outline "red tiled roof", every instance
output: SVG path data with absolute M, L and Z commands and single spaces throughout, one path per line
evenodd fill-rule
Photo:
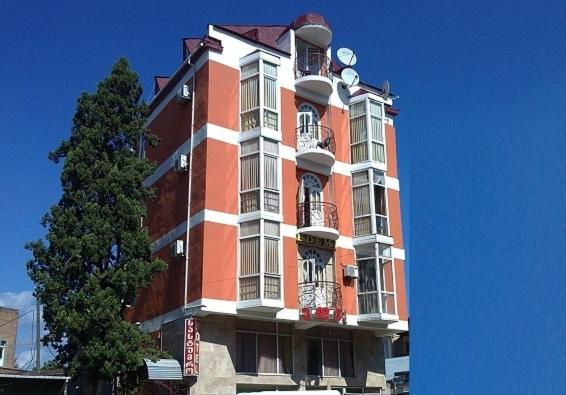
M 277 42 L 281 35 L 289 29 L 289 26 L 281 25 L 264 26 L 260 25 L 216 25 L 224 29 L 239 35 L 273 48 L 278 49 Z
M 202 40 L 202 38 L 185 38 L 184 37 L 183 42 L 184 47 L 189 54 L 194 52 L 198 47 L 200 43 Z
M 293 29 L 297 29 L 303 26 L 308 25 L 320 25 L 324 26 L 330 30 L 330 25 L 325 19 L 322 15 L 310 12 L 300 16 L 295 19 L 292 25 Z
M 169 81 L 170 77 L 160 76 L 155 76 L 154 79 L 154 94 L 157 94 L 166 84 Z

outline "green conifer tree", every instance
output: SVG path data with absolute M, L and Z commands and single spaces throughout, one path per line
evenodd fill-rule
M 146 127 L 147 106 L 141 100 L 142 88 L 137 74 L 130 69 L 127 60 L 122 58 L 113 66 L 111 74 L 99 83 L 94 94 L 84 93 L 79 97 L 70 137 L 49 154 L 49 159 L 55 163 L 63 162 L 61 177 L 62 197 L 42 218 L 42 225 L 47 228 L 46 241 L 40 240 L 25 245 L 34 256 L 27 264 L 28 273 L 35 284 L 35 293 L 43 306 L 43 315 L 48 333 L 41 341 L 57 350 L 56 362 L 75 377 L 81 377 L 89 383 L 90 392 L 95 391 L 97 381 L 119 377 L 124 385 L 135 385 L 138 367 L 143 364 L 143 358 L 157 358 L 160 354 L 151 338 L 123 318 L 128 305 L 134 302 L 137 290 L 148 285 L 156 273 L 166 269 L 165 263 L 151 257 L 149 233 L 140 223 L 146 212 L 144 202 L 153 197 L 153 190 L 143 187 L 143 180 L 153 172 L 154 164 L 136 154 L 140 140 L 155 145 L 156 139 Z

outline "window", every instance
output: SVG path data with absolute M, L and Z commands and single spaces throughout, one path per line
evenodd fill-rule
M 307 374 L 312 376 L 335 377 L 354 377 L 354 359 L 352 335 L 351 331 L 330 328 L 319 327 L 307 330 L 307 345 L 308 351 L 307 370 Z
M 385 150 L 385 146 L 383 110 L 383 105 L 377 101 L 368 99 L 353 104 L 349 106 L 350 120 L 350 129 L 351 161 L 353 164 L 370 160 L 384 164 L 386 163 Z
M 241 143 L 241 156 L 240 160 L 241 174 L 240 190 L 241 204 L 240 203 L 241 213 L 246 213 L 260 210 L 259 202 L 260 184 L 259 138 L 253 140 L 249 140 Z
M 258 59 L 260 60 L 241 66 L 241 130 L 244 131 L 253 129 L 261 125 L 272 130 L 278 130 L 278 96 L 277 73 L 277 65 Z
M 6 351 L 7 345 L 7 341 L 5 340 L 0 340 L 0 366 L 4 366 L 4 362 Z
M 279 142 L 263 138 L 257 138 L 242 142 L 240 146 L 240 214 L 248 213 L 262 210 L 274 213 L 279 213 L 280 200 L 279 187 Z M 260 184 L 260 169 L 263 165 L 263 179 Z M 263 207 L 260 206 L 261 198 L 263 194 Z M 264 145 L 260 151 L 260 142 Z M 262 150 L 264 155 L 259 155 Z
M 270 299 L 281 300 L 281 294 L 280 235 L 280 225 L 278 222 L 266 220 L 256 220 L 240 223 L 240 270 L 239 277 L 240 301 L 259 299 L 261 294 L 266 299 Z M 263 225 L 263 231 L 260 229 Z
M 351 159 L 352 163 L 356 163 L 366 161 L 368 160 L 367 133 L 367 123 L 365 107 L 365 102 L 358 102 L 350 106 L 350 132 L 351 154 Z
M 396 314 L 395 287 L 395 274 L 390 246 L 382 244 L 377 244 L 377 252 L 375 244 L 355 246 L 356 254 L 356 262 L 359 270 L 358 285 L 358 301 L 360 314 Z
M 236 372 L 241 373 L 259 373 L 292 374 L 293 370 L 292 339 L 292 328 L 291 324 L 243 320 L 238 320 L 236 334 Z
M 387 201 L 387 194 L 385 186 L 385 176 L 383 172 L 373 169 L 352 173 L 353 201 L 354 229 L 354 236 L 361 236 L 373 234 L 389 235 Z
M 240 300 L 258 299 L 260 294 L 260 220 L 241 223 L 240 228 Z

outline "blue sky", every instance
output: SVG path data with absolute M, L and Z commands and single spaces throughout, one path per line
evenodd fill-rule
M 564 162 L 566 155 L 565 128 L 566 92 L 566 9 L 561 1 L 424 1 L 392 2 L 358 1 L 343 3 L 299 1 L 275 2 L 211 2 L 86 1 L 80 2 L 1 2 L 0 7 L 0 93 L 0 135 L 3 139 L 3 153 L 0 157 L 0 243 L 0 300 L 24 300 L 32 285 L 25 273 L 25 242 L 44 235 L 38 219 L 59 197 L 58 168 L 47 161 L 46 154 L 68 135 L 77 96 L 83 90 L 93 90 L 119 56 L 126 56 L 141 77 L 149 99 L 153 74 L 171 74 L 180 62 L 182 37 L 203 35 L 207 23 L 245 23 L 286 24 L 302 13 L 310 10 L 324 14 L 333 26 L 335 49 L 344 45 L 356 49 L 359 61 L 356 69 L 364 80 L 377 84 L 388 78 L 402 111 L 396 120 L 405 235 L 410 266 L 410 286 L 412 386 L 415 394 L 517 393 L 560 384 L 566 376 L 556 368 L 566 365 L 563 339 L 566 279 L 562 266 L 566 196 Z M 30 332 L 23 327 L 20 333 L 21 344 L 29 343 Z

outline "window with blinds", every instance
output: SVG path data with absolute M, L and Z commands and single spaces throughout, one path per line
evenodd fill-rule
M 245 131 L 261 126 L 278 131 L 278 102 L 277 65 L 259 59 L 259 60 L 245 65 L 241 67 L 241 87 L 240 91 L 241 99 L 241 130 Z
M 270 299 L 281 300 L 281 273 L 280 250 L 281 246 L 280 235 L 280 223 L 268 220 L 254 220 L 240 223 L 240 301 L 255 299 L 260 299 L 261 294 L 264 299 Z
M 367 99 L 353 104 L 349 106 L 350 126 L 351 162 L 356 163 L 362 162 L 370 160 L 386 164 L 385 151 L 385 140 L 383 126 L 383 105 L 376 100 Z
M 383 122 L 382 117 L 383 109 L 382 105 L 378 102 L 373 100 L 369 100 L 369 111 L 371 127 L 371 144 L 372 160 L 382 163 L 385 163 L 385 143 L 383 131 Z
M 260 210 L 259 198 L 260 194 L 260 170 L 259 139 L 253 139 L 241 143 L 240 172 L 240 209 L 241 213 L 247 213 Z

